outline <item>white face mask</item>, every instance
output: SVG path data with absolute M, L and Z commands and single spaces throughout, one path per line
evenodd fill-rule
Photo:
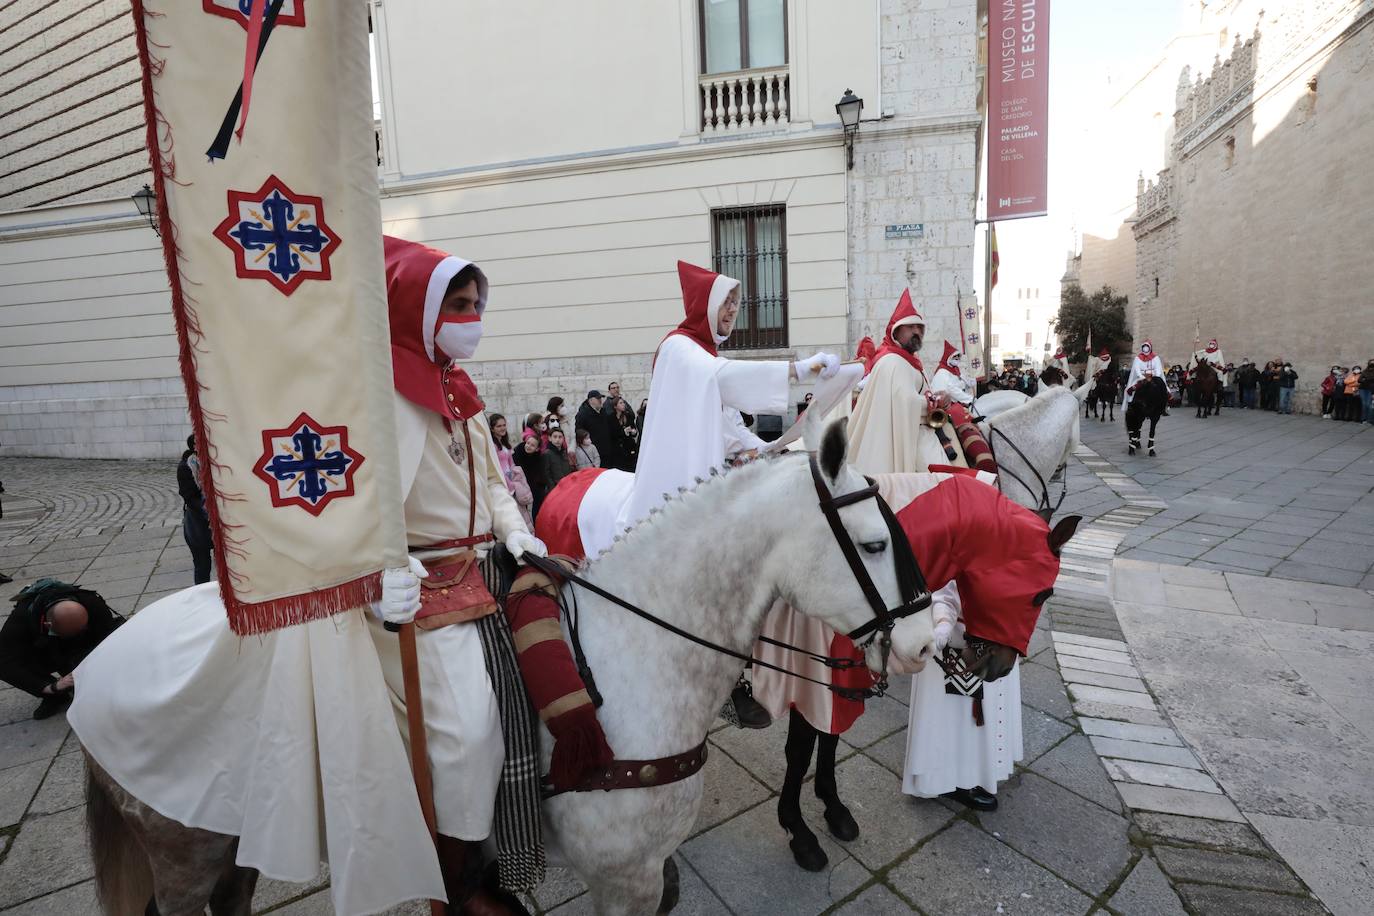
M 482 335 L 482 325 L 480 317 L 476 315 L 441 317 L 435 336 L 435 346 L 451 359 L 460 360 L 471 358 L 475 353 Z

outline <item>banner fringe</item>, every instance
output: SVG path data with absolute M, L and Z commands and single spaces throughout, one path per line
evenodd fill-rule
M 377 572 L 329 588 L 257 603 L 246 603 L 230 597 L 224 599 L 231 629 L 240 636 L 254 635 L 325 618 L 379 601 L 381 597 L 381 572 Z

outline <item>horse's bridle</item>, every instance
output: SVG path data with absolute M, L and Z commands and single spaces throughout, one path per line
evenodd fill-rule
M 994 437 L 1000 435 L 1007 445 L 1019 456 L 1035 477 L 1039 488 L 1037 508 L 1033 511 L 1047 522 L 1058 511 L 1067 495 L 1067 461 L 1058 467 L 1056 473 L 1061 473 L 1061 492 L 1057 501 L 1051 504 L 1048 483 L 1021 449 L 1003 432 L 988 422 L 987 426 L 989 431 L 986 438 L 991 455 L 998 468 L 997 475 L 999 492 L 1003 491 L 1001 476 L 1005 474 L 1020 484 L 1033 498 L 1037 498 L 1036 489 L 1029 485 L 1021 476 L 1004 465 L 997 457 Z
M 824 687 L 842 698 L 857 700 L 883 696 L 888 686 L 887 674 L 891 648 L 891 632 L 897 621 L 928 608 L 933 600 L 904 531 L 870 479 L 868 487 L 836 497 L 828 490 L 814 454 L 807 455 L 818 503 L 859 586 L 875 617 L 845 634 L 861 650 L 878 641 L 883 668 L 873 689 L 848 688 L 810 677 L 710 641 L 689 632 L 564 569 L 552 560 L 527 553 L 521 559 L 553 578 L 578 585 L 657 626 L 698 645 L 745 662 Z M 840 519 L 838 509 L 869 499 L 876 499 L 890 533 L 901 603 L 888 609 Z M 574 593 L 574 612 L 563 605 L 577 665 L 596 707 L 602 704 L 581 650 Z M 761 635 L 757 639 L 770 645 L 803 655 L 834 670 L 852 669 L 862 664 L 853 658 L 824 655 Z

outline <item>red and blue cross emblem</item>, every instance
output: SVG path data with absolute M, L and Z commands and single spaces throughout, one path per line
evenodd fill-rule
M 247 30 L 253 0 L 202 0 L 204 12 L 234 20 Z M 284 0 L 276 21 L 277 25 L 304 27 L 305 23 L 304 0 Z M 264 12 L 271 7 L 270 1 L 264 7 Z
M 237 276 L 264 279 L 288 296 L 306 279 L 330 280 L 330 257 L 341 241 L 325 223 L 322 201 L 319 197 L 295 193 L 274 175 L 256 192 L 228 191 L 228 215 L 213 233 L 234 252 Z
M 277 507 L 296 505 L 317 517 L 333 499 L 355 495 L 353 476 L 365 458 L 347 445 L 348 432 L 345 426 L 328 427 L 318 423 L 303 412 L 285 428 L 264 430 L 262 434 L 264 452 L 253 470 L 255 475 L 268 484 L 273 505 Z

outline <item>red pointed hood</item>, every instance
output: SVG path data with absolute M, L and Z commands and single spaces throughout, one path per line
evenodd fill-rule
M 1098 359 L 1105 363 L 1111 361 L 1112 356 L 1109 350 L 1104 347 L 1099 354 Z
M 937 370 L 942 368 L 956 376 L 961 376 L 961 372 L 959 364 L 961 360 L 962 354 L 958 348 L 947 340 L 944 343 L 944 351 Z
M 856 354 L 855 359 L 867 362 L 876 353 L 876 346 L 871 336 L 866 336 L 859 342 Z
M 442 351 L 436 351 L 434 339 L 439 312 L 450 281 L 471 262 L 421 244 L 384 235 L 384 251 L 394 379 L 397 391 L 416 404 L 447 417 L 469 418 L 482 410 L 482 403 L 470 378 L 454 363 L 444 360 Z M 479 268 L 477 272 L 479 316 L 485 311 L 489 287 L 487 279 Z
M 1220 349 L 1216 338 L 1209 340 L 1204 352 L 1211 353 L 1216 353 Z
M 896 329 L 901 326 L 918 324 L 924 327 L 926 321 L 914 305 L 909 290 L 904 290 L 886 328 L 883 342 L 874 355 L 866 364 L 865 375 L 872 371 L 878 360 L 891 352 L 900 356 L 910 364 L 919 372 L 923 372 L 923 366 L 919 358 L 909 353 L 897 344 L 893 336 Z
M 1057 348 L 1057 349 L 1054 355 L 1053 359 L 1060 360 L 1065 360 L 1066 356 L 1062 345 Z
M 1141 343 L 1138 359 L 1144 362 L 1150 362 L 1156 357 L 1151 341 L 1147 339 Z
M 739 286 L 739 281 L 679 260 L 677 264 L 683 299 L 685 316 L 682 322 L 668 336 L 682 335 L 690 338 L 713 356 L 717 355 L 717 344 L 725 342 L 715 332 L 720 307 L 733 289 Z

